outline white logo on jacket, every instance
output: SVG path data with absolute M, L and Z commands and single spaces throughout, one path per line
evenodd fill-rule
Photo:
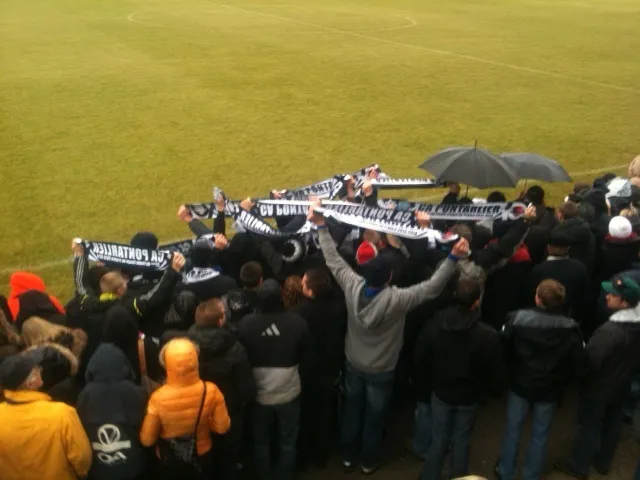
M 99 442 L 92 442 L 92 449 L 97 452 L 97 456 L 100 461 L 105 464 L 110 465 L 117 462 L 123 462 L 128 459 L 121 450 L 131 449 L 131 441 L 120 441 L 121 434 L 117 426 L 110 424 L 105 424 L 99 427 L 97 435 Z

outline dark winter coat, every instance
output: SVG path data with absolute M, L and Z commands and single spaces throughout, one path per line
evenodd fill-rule
M 532 264 L 528 248 L 523 244 L 518 248 L 505 265 L 489 274 L 486 281 L 481 310 L 483 321 L 492 326 L 498 331 L 503 327 L 508 312 L 521 308 L 525 305 L 525 295 Z
M 145 468 L 144 452 L 138 439 L 138 435 L 145 413 L 147 398 L 144 389 L 133 382 L 133 372 L 123 352 L 113 344 L 105 343 L 100 345 L 90 360 L 86 373 L 86 385 L 80 394 L 77 405 L 77 412 L 91 442 L 93 451 L 93 461 L 89 475 L 90 479 L 118 480 L 136 478 Z
M 256 387 L 252 371 L 245 348 L 238 342 L 235 336 L 226 329 L 215 326 L 203 326 L 193 325 L 188 332 L 188 337 L 199 346 L 199 367 L 201 379 L 216 384 L 223 394 L 228 411 L 231 416 L 236 412 L 241 412 L 245 405 L 255 399 Z
M 257 402 L 264 405 L 274 405 L 287 403 L 297 398 L 301 391 L 301 370 L 307 370 L 313 355 L 309 331 L 305 320 L 297 314 L 283 311 L 281 288 L 275 280 L 268 279 L 258 288 L 258 313 L 246 316 L 238 325 L 238 338 L 247 351 L 257 386 Z
M 585 265 L 577 259 L 568 257 L 549 257 L 546 261 L 534 267 L 531 273 L 527 287 L 526 296 L 526 306 L 535 306 L 535 296 L 537 288 L 542 281 L 548 279 L 556 280 L 565 287 L 565 314 L 572 317 L 581 324 L 587 315 L 586 308 L 591 297 L 591 282 Z
M 608 235 L 604 239 L 601 248 L 599 265 L 597 267 L 597 276 L 600 282 L 608 280 L 613 276 L 623 271 L 630 269 L 638 260 L 638 254 L 640 247 L 640 237 L 634 234 L 631 238 L 623 239 L 614 238 Z
M 581 261 L 585 266 L 589 275 L 593 274 L 594 270 L 596 255 L 596 246 L 594 237 L 588 224 L 581 218 L 578 217 L 566 220 L 559 223 L 554 229 L 552 234 L 561 236 L 567 239 L 570 245 L 570 257 Z
M 640 369 L 640 306 L 618 311 L 611 315 L 610 319 L 595 331 L 586 348 L 590 369 L 583 386 L 583 395 L 604 399 L 606 401 L 613 401 L 623 398 L 628 392 L 632 375 Z
M 533 223 L 525 240 L 525 243 L 529 251 L 533 265 L 539 264 L 544 260 L 546 253 L 546 246 L 548 241 L 549 235 L 557 223 L 553 209 L 541 205 L 536 206 L 537 218 Z
M 310 369 L 312 385 L 327 386 L 333 385 L 339 376 L 344 360 L 344 349 L 347 320 L 347 311 L 343 296 L 330 292 L 318 298 L 306 299 L 292 310 L 306 320 L 316 356 Z
M 568 317 L 549 313 L 539 308 L 512 311 L 502 332 L 506 362 L 509 376 L 510 389 L 518 395 L 531 401 L 549 402 L 560 400 L 563 390 L 570 381 L 582 375 L 586 364 L 586 359 L 581 332 L 576 322 Z
M 442 401 L 451 405 L 470 405 L 476 403 L 487 393 L 498 394 L 504 375 L 504 362 L 499 334 L 492 328 L 479 321 L 480 316 L 478 311 L 465 311 L 456 307 L 449 307 L 436 315 L 424 328 L 420 334 L 414 353 L 414 364 L 417 371 L 415 377 L 419 390 L 426 391 L 430 390 Z

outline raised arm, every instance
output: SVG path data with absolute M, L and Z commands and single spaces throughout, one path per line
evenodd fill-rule
M 147 310 L 152 309 L 163 303 L 179 279 L 185 263 L 185 259 L 182 254 L 175 252 L 172 259 L 171 266 L 166 270 L 158 283 L 147 293 L 134 297 L 131 301 L 131 307 L 137 315 L 142 316 Z
M 83 246 L 74 240 L 72 244 L 73 259 L 74 281 L 75 290 L 77 294 L 82 297 L 88 293 L 83 281 L 88 260 Z

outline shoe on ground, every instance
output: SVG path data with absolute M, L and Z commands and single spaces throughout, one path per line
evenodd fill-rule
M 345 474 L 346 473 L 352 473 L 355 469 L 354 463 L 350 461 L 344 460 L 342 462 L 342 468 Z
M 361 465 L 360 470 L 361 468 L 361 472 L 365 475 L 371 475 L 375 473 L 380 467 L 380 465 L 373 466 L 369 466 Z
M 556 469 L 566 474 L 579 480 L 588 480 L 588 475 L 586 475 L 576 472 L 568 466 L 566 462 L 558 462 L 553 465 Z
M 425 461 L 426 457 L 426 456 L 421 454 L 417 451 L 414 448 L 411 439 L 407 439 L 405 443 L 405 448 L 408 453 L 418 460 L 423 461 Z

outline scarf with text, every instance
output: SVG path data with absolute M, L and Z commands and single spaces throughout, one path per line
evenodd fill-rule
M 433 220 L 471 221 L 494 220 L 499 219 L 504 220 L 514 220 L 522 217 L 526 208 L 525 204 L 516 202 L 507 203 L 459 204 L 461 203 L 447 204 L 427 204 L 399 199 L 383 199 L 378 201 L 378 205 L 382 208 L 390 208 L 402 211 L 414 212 L 419 211 L 428 213 Z
M 101 262 L 110 266 L 140 270 L 151 271 L 159 271 L 166 270 L 172 259 L 173 253 L 167 250 L 158 250 L 135 247 L 128 245 L 110 242 L 80 240 L 78 243 L 82 244 L 90 261 Z

